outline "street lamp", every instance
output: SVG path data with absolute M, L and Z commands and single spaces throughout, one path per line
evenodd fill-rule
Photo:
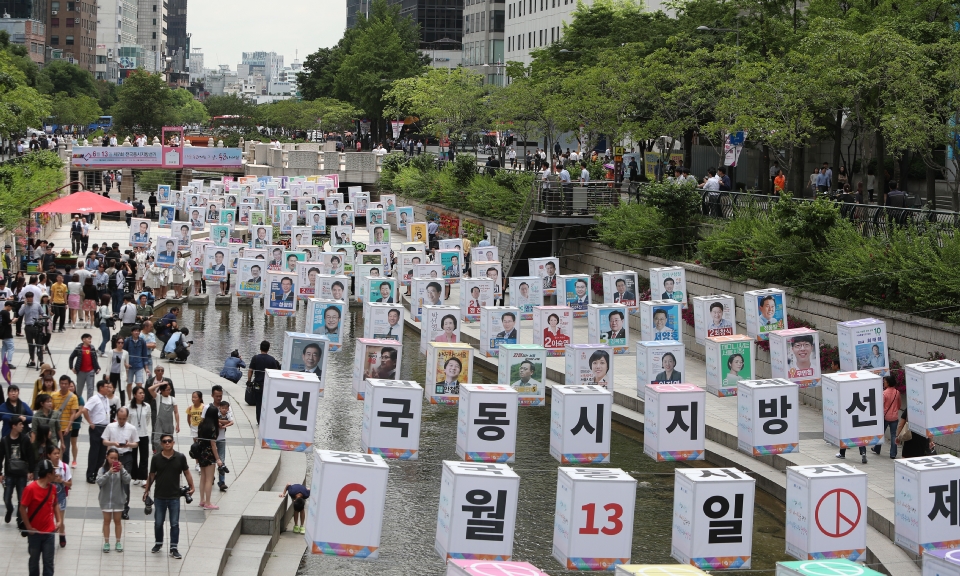
M 736 64 L 739 65 L 739 22 L 737 22 L 737 26 L 733 29 L 727 28 L 722 28 L 710 27 L 703 25 L 697 27 L 695 31 L 702 32 L 736 32 L 736 46 L 737 50 L 736 57 Z
M 496 69 L 497 83 L 498 86 L 502 87 L 504 83 L 503 80 L 503 76 L 505 72 L 505 65 L 502 61 L 498 59 L 496 63 L 490 64 L 483 64 L 483 68 L 492 68 Z

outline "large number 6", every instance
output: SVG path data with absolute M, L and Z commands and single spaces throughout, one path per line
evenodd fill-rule
M 351 483 L 344 486 L 339 493 L 337 498 L 335 507 L 337 516 L 340 522 L 348 526 L 353 526 L 360 523 L 363 519 L 365 513 L 365 509 L 362 502 L 357 499 L 349 499 L 348 497 L 353 491 L 362 494 L 367 490 L 363 485 L 356 483 Z M 347 508 L 353 508 L 353 515 L 347 516 L 346 512 Z
M 586 526 L 579 529 L 579 534 L 596 535 L 601 532 L 606 535 L 616 535 L 622 530 L 623 525 L 620 519 L 623 513 L 623 508 L 619 504 L 613 503 L 608 504 L 603 507 L 605 511 L 610 512 L 606 520 L 613 524 L 613 528 L 606 527 L 599 529 L 594 526 L 594 520 L 596 504 L 591 503 L 581 507 L 586 513 Z

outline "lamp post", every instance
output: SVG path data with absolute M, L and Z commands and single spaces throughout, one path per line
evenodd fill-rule
M 703 25 L 696 27 L 697 32 L 734 32 L 736 35 L 736 44 L 735 65 L 739 66 L 739 22 L 737 22 L 736 27 L 732 29 L 728 28 L 722 28 L 710 27 Z M 735 187 L 736 171 L 736 166 L 731 166 L 732 170 L 730 175 L 731 181 L 731 188 Z
M 504 79 L 503 77 L 505 69 L 505 65 L 502 60 L 498 59 L 496 63 L 488 64 L 483 64 L 484 69 L 492 68 L 496 70 L 495 75 L 496 73 L 497 80 L 496 84 L 501 87 L 502 87 L 504 83 Z

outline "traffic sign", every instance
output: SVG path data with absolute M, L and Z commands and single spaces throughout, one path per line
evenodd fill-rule
M 839 538 L 851 533 L 858 525 L 862 515 L 862 506 L 857 496 L 852 491 L 845 489 L 834 489 L 829 491 L 821 497 L 817 504 L 815 511 L 816 524 L 820 531 L 825 535 L 832 538 Z

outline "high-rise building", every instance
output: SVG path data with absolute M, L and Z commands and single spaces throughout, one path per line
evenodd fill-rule
M 12 19 L 29 19 L 39 21 L 45 25 L 48 21 L 48 0 L 0 0 L 0 15 L 9 14 Z
M 168 67 L 167 80 L 172 87 L 185 87 L 189 85 L 189 71 L 191 64 L 190 36 L 187 32 L 187 0 L 168 0 L 166 55 L 171 59 Z
M 190 62 L 189 79 L 190 83 L 198 82 L 203 80 L 205 74 L 204 63 L 204 55 L 200 48 L 192 47 L 190 54 Z
M 465 0 L 463 23 L 463 32 L 462 65 L 483 75 L 486 84 L 503 85 L 504 75 L 504 62 L 505 4 L 503 0 L 490 0 L 483 2 L 476 0 Z
M 124 76 L 137 67 L 137 62 L 128 58 L 121 62 L 120 55 L 120 48 L 124 46 L 132 47 L 137 44 L 138 6 L 138 0 L 99 0 L 99 22 L 97 32 L 98 62 L 95 74 L 98 79 L 118 82 L 121 68 Z
M 279 55 L 274 52 L 257 51 L 253 52 L 243 52 L 241 65 L 238 68 L 238 75 L 243 76 L 250 76 L 259 75 L 263 76 L 266 82 L 277 80 L 284 67 L 284 60 L 282 55 Z
M 47 44 L 64 59 L 94 74 L 96 67 L 96 57 L 98 18 L 98 11 L 96 2 L 92 0 L 50 0 L 46 27 Z
M 420 49 L 431 58 L 432 67 L 453 68 L 460 64 L 463 35 L 463 26 L 464 0 L 388 0 L 388 4 L 400 5 L 400 13 L 413 19 L 420 27 Z M 374 0 L 346 0 L 347 14 L 347 29 L 355 26 L 359 15 L 368 13 Z
M 151 72 L 161 71 L 165 69 L 164 59 L 167 55 L 166 49 L 168 29 L 168 2 L 164 0 L 138 0 L 137 25 L 137 45 L 143 48 L 145 62 L 140 66 Z

